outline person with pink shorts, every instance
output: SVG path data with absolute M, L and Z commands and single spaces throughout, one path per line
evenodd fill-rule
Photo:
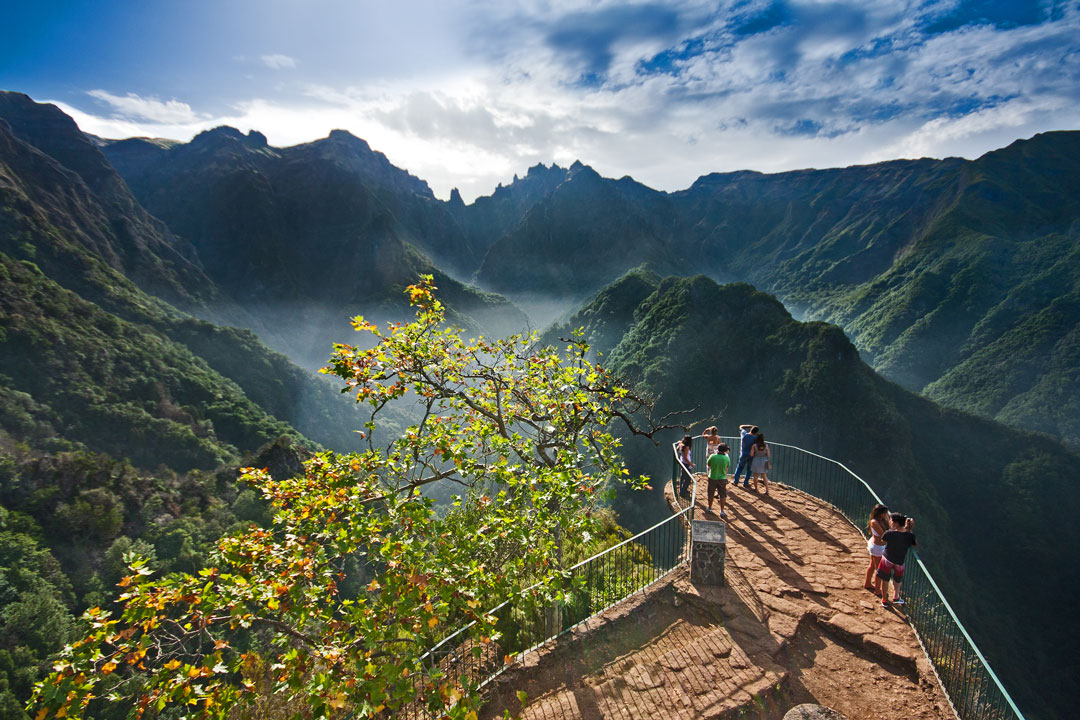
M 889 581 L 893 584 L 894 591 L 892 603 L 902 605 L 905 601 L 899 596 L 904 573 L 904 566 L 908 550 L 917 545 L 915 536 L 911 531 L 913 527 L 913 518 L 909 518 L 900 513 L 892 513 L 890 517 L 892 528 L 881 536 L 886 548 L 878 565 L 877 576 L 881 581 L 881 602 L 883 607 L 889 607 L 888 591 Z

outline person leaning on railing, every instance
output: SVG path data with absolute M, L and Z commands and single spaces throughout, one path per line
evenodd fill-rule
M 882 582 L 881 587 L 882 607 L 889 607 L 888 592 L 888 586 L 891 578 L 894 588 L 894 596 L 892 602 L 896 604 L 904 604 L 904 600 L 900 596 L 900 588 L 904 573 L 904 565 L 908 550 L 917 545 L 915 536 L 911 531 L 913 527 L 913 518 L 909 518 L 900 513 L 892 513 L 890 517 L 892 529 L 884 533 L 882 539 L 885 544 L 885 550 L 878 567 L 877 573 Z

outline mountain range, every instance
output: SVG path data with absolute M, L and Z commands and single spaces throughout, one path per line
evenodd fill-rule
M 292 468 L 295 448 L 353 449 L 366 415 L 311 369 L 325 362 L 331 342 L 349 339 L 348 318 L 360 313 L 381 323 L 407 317 L 402 289 L 421 273 L 432 273 L 455 322 L 473 333 L 504 334 L 533 325 L 551 339 L 582 326 L 602 363 L 656 395 L 660 412 L 686 407 L 731 433 L 744 420 L 767 427 L 770 437 L 842 459 L 893 504 L 918 515 L 924 556 L 968 627 L 1031 717 L 1056 717 L 1069 705 L 1060 688 L 1079 670 L 1070 649 L 1080 627 L 1057 603 L 1077 588 L 1069 567 L 1080 429 L 1078 246 L 1080 133 L 1047 133 L 978 158 L 900 161 L 833 170 L 710 174 L 679 193 L 657 192 L 629 178 L 607 179 L 584 164 L 541 166 L 467 205 L 455 190 L 448 202 L 347 131 L 288 149 L 272 147 L 260 133 L 216 127 L 185 143 L 153 138 L 110 140 L 84 135 L 62 111 L 17 93 L 0 93 L 0 581 L 0 687 L 0 717 L 22 717 L 16 701 L 56 643 L 6 619 L 31 615 L 41 627 L 69 628 L 72 614 L 106 597 L 120 549 L 142 541 L 165 570 L 195 564 L 201 548 L 232 523 L 264 518 L 258 499 L 230 485 L 236 465 L 272 456 Z M 628 460 L 638 469 L 665 478 L 671 461 L 663 450 L 627 439 Z M 652 520 L 660 498 L 620 494 L 615 501 L 626 524 L 636 528 Z M 14 568 L 32 554 L 41 572 L 21 576 Z M 390 416 L 390 434 L 408 420 Z
M 428 186 L 342 130 L 320 141 L 283 149 L 269 148 L 262 135 L 218 127 L 183 145 L 137 138 L 104 144 L 103 149 L 143 205 L 198 249 L 217 281 L 250 311 L 269 294 L 322 305 L 326 298 L 311 297 L 311 275 L 321 272 L 325 288 L 348 287 L 357 302 L 370 301 L 417 269 L 431 269 L 408 249 L 416 247 L 449 273 L 510 298 L 534 315 L 536 325 L 573 308 L 632 268 L 642 266 L 664 275 L 706 274 L 719 281 L 743 280 L 775 295 L 802 318 L 826 320 L 843 327 L 868 363 L 886 377 L 943 404 L 1022 428 L 1043 431 L 1080 448 L 1080 261 L 1080 132 L 1049 132 L 974 159 L 906 160 L 830 170 L 808 170 L 768 175 L 752 172 L 713 174 L 676 193 L 657 192 L 627 177 L 608 180 L 580 162 L 568 168 L 536 166 L 514 182 L 466 206 L 456 194 L 447 202 L 436 201 Z M 459 295 L 455 304 L 504 331 L 515 324 L 491 322 L 510 309 Z
M 1080 541 L 1080 532 L 1071 519 L 1080 509 L 1075 492 L 1077 454 L 1044 434 L 1015 430 L 982 418 L 940 406 L 882 377 L 866 364 L 851 341 L 835 324 L 796 321 L 776 298 L 741 282 L 719 285 L 705 276 L 664 278 L 639 269 L 608 286 L 564 323 L 547 331 L 550 340 L 582 327 L 605 367 L 658 392 L 657 415 L 693 407 L 702 425 L 717 424 L 724 434 L 736 435 L 740 423 L 758 424 L 769 438 L 838 459 L 869 482 L 890 507 L 918 517 L 919 552 L 955 609 L 1009 689 L 1023 699 L 1030 717 L 1059 717 L 1065 708 L 1043 700 L 1046 686 L 1067 682 L 1080 668 L 1061 639 L 1080 637 L 1080 621 L 1047 609 L 1079 588 L 1076 576 L 1061 570 L 1070 560 L 1054 546 Z M 626 438 L 632 469 L 663 479 L 670 474 L 670 459 L 650 442 Z M 615 503 L 621 517 L 630 518 L 662 503 L 660 482 L 652 499 L 622 496 Z M 646 526 L 660 518 L 649 515 L 636 524 Z M 663 439 L 675 442 L 678 432 Z

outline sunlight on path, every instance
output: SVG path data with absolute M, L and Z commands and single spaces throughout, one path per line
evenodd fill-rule
M 868 556 L 861 536 L 841 515 L 817 499 L 773 483 L 768 497 L 741 488 L 728 490 L 728 551 L 725 588 L 694 587 L 683 569 L 671 581 L 633 597 L 560 639 L 499 679 L 482 717 L 493 718 L 522 709 L 514 691 L 525 690 L 530 700 L 521 717 L 530 719 L 609 718 L 777 718 L 798 703 L 812 702 L 832 707 L 852 719 L 876 717 L 954 720 L 954 716 L 902 611 L 882 609 L 873 594 L 861 588 Z M 702 499 L 696 519 L 718 520 L 705 512 Z M 706 496 L 703 483 L 697 497 Z

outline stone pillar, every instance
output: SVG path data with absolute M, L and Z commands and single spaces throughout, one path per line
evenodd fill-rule
M 692 539 L 690 580 L 696 584 L 716 586 L 724 585 L 724 565 L 726 553 L 726 523 L 721 522 L 694 520 L 692 524 Z

